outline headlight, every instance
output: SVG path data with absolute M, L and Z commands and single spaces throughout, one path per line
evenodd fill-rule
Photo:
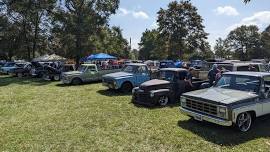
M 180 99 L 181 106 L 184 107 L 186 106 L 186 98 L 181 96 Z
M 153 98 L 155 94 L 152 92 L 150 92 L 150 97 Z
M 225 107 L 218 107 L 218 116 L 223 118 L 227 118 L 227 108 Z

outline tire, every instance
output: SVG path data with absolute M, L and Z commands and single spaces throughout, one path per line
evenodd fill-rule
M 54 75 L 53 78 L 54 81 L 60 81 L 60 75 Z
M 169 102 L 169 97 L 167 96 L 160 96 L 158 99 L 158 105 L 162 106 L 166 106 Z
M 122 84 L 121 88 L 121 92 L 126 93 L 131 92 L 132 88 L 133 88 L 131 83 L 127 82 L 126 82 Z
M 23 77 L 23 73 L 17 73 L 17 77 L 22 78 Z
M 74 85 L 80 85 L 82 82 L 83 81 L 79 78 L 74 78 L 71 83 Z
M 247 112 L 242 112 L 244 113 L 240 113 L 237 117 L 236 126 L 238 130 L 242 132 L 246 132 L 250 130 L 251 126 L 253 121 L 251 113 Z

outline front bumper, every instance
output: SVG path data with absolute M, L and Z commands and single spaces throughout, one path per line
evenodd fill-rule
M 104 82 L 103 80 L 102 85 L 107 87 L 111 89 L 119 89 L 115 86 L 117 85 L 112 84 L 114 83 Z
M 144 105 L 153 106 L 157 104 L 157 100 L 155 96 L 154 97 L 150 97 L 150 93 L 148 92 L 139 92 L 137 91 L 133 93 L 132 98 L 132 102 L 135 103 L 141 104 Z
M 189 110 L 182 107 L 180 107 L 180 110 L 182 113 L 195 118 L 198 117 L 200 117 L 202 121 L 206 121 L 209 122 L 223 126 L 232 126 L 233 122 L 232 124 L 232 121 L 226 120 L 221 119 L 212 117 L 210 116 L 205 115 Z
M 61 77 L 63 78 L 61 80 L 63 84 L 70 84 L 71 82 L 71 80 L 65 77 Z

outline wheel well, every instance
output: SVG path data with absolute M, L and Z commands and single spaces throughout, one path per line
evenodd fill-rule
M 123 82 L 121 86 L 122 86 L 126 83 L 129 83 L 133 88 L 133 84 L 129 81 L 124 81 L 126 82 Z
M 246 111 L 251 114 L 252 119 L 255 120 L 256 118 L 256 112 L 254 111 Z

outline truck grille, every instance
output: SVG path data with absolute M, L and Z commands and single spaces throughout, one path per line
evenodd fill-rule
M 196 101 L 188 99 L 186 99 L 186 106 L 190 109 L 201 112 L 211 115 L 217 116 L 217 106 L 204 102 Z

